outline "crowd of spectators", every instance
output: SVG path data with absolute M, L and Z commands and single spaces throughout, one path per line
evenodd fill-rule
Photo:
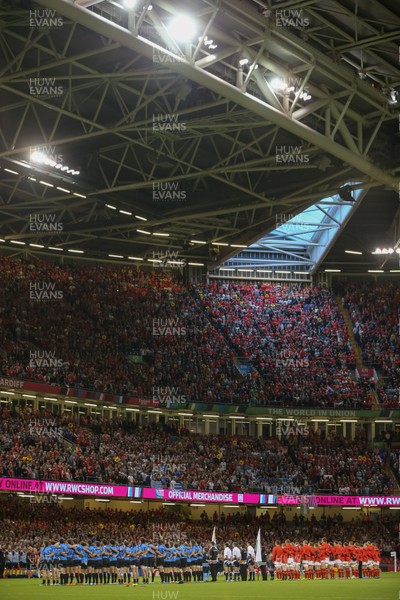
M 331 291 L 327 289 L 271 283 L 213 282 L 196 286 L 194 290 L 197 299 L 216 327 L 239 356 L 245 357 L 262 377 L 269 404 L 308 407 L 312 406 L 350 408 L 371 408 L 371 383 L 367 380 L 356 381 L 354 376 L 355 356 L 346 326 Z
M 361 543 L 369 541 L 377 545 L 385 556 L 398 549 L 398 523 L 383 516 L 374 519 L 369 515 L 345 521 L 341 514 L 316 518 L 311 512 L 305 516 L 296 514 L 292 520 L 287 520 L 284 512 L 276 511 L 272 517 L 268 512 L 258 517 L 238 512 L 224 516 L 220 515 L 217 521 L 209 518 L 192 520 L 185 509 L 163 508 L 146 511 L 125 511 L 113 509 L 66 508 L 68 500 L 61 505 L 41 505 L 9 495 L 0 495 L 0 549 L 24 551 L 38 560 L 38 551 L 48 540 L 71 539 L 114 539 L 139 540 L 143 538 L 157 543 L 162 539 L 177 543 L 194 539 L 209 549 L 214 525 L 216 529 L 217 544 L 221 551 L 226 541 L 246 540 L 254 545 L 259 527 L 262 533 L 262 542 L 269 553 L 277 540 L 289 539 L 295 543 L 302 543 L 305 538 L 313 544 L 325 536 L 328 540 L 340 540 L 344 543 L 354 541 Z
M 49 262 L 0 257 L 0 282 L 3 292 L 0 299 L 0 342 L 2 346 L 0 374 L 9 377 L 101 392 L 159 399 L 159 390 L 174 390 L 173 395 L 188 401 L 281 406 L 356 408 L 369 408 L 371 404 L 371 381 L 354 378 L 355 357 L 346 327 L 331 290 L 271 283 L 215 282 L 195 285 L 187 290 L 175 275 L 161 270 L 146 272 L 133 268 L 94 266 L 62 266 Z M 239 371 L 237 367 L 238 357 L 244 357 L 250 368 Z M 394 293 L 389 310 L 399 298 Z
M 132 423 L 121 418 L 111 420 L 101 417 L 83 417 L 79 424 L 64 416 L 48 418 L 45 414 L 10 414 L 5 408 L 0 411 L 0 476 L 9 477 L 70 481 L 90 481 L 137 486 L 227 491 L 273 493 L 273 487 L 291 486 L 306 494 L 321 489 L 350 494 L 391 494 L 394 486 L 385 471 L 387 456 L 384 451 L 376 452 L 368 449 L 367 444 L 362 438 L 352 441 L 332 434 L 326 439 L 317 432 L 309 431 L 307 436 L 294 436 L 268 440 L 250 437 L 194 434 L 184 429 L 176 429 L 154 424 L 152 428 L 135 428 Z
M 388 495 L 394 493 L 394 487 L 390 476 L 386 473 L 384 468 L 389 458 L 388 451 L 368 447 L 368 442 L 360 435 L 353 440 L 332 434 L 326 438 L 314 432 L 309 432 L 309 436 L 303 437 L 297 436 L 293 438 L 289 447 L 289 454 L 293 460 L 298 462 L 305 477 L 317 487 L 327 493 L 338 493 L 342 495 L 367 495 L 371 494 Z
M 234 355 L 186 290 L 176 278 L 162 271 L 144 272 L 131 268 L 61 266 L 42 261 L 28 261 L 0 256 L 0 342 L 1 346 L 0 371 L 4 376 L 68 387 L 132 396 L 159 397 L 158 389 L 174 388 L 174 395 L 189 401 L 247 403 L 249 398 L 260 401 L 262 396 L 261 384 L 250 375 L 241 375 L 235 367 Z
M 343 303 L 348 310 L 353 324 L 353 333 L 362 350 L 363 360 L 365 364 L 377 369 L 384 379 L 383 385 L 379 387 L 378 394 L 381 404 L 386 408 L 400 408 L 400 286 L 393 284 L 349 284 L 343 292 Z
M 190 290 L 186 289 L 175 275 L 161 270 L 146 272 L 133 268 L 94 266 L 63 266 L 49 262 L 0 257 L 0 283 L 2 290 L 0 301 L 0 375 L 68 387 L 116 394 L 160 399 L 160 389 L 191 402 L 222 402 L 240 404 L 358 409 L 371 408 L 373 384 L 369 378 L 356 379 L 354 375 L 355 356 L 345 324 L 331 289 L 271 283 L 219 282 L 193 285 Z M 346 289 L 343 299 L 353 321 L 355 338 L 362 347 L 364 362 L 382 369 L 386 385 L 378 391 L 383 407 L 398 407 L 400 394 L 399 308 L 400 288 L 393 285 L 377 286 L 353 284 Z M 237 368 L 241 360 L 247 362 L 247 370 Z

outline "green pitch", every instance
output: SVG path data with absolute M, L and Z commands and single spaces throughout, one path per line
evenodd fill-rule
M 139 585 L 137 587 L 117 585 L 79 586 L 40 586 L 39 580 L 0 580 L 0 600 L 123 600 L 127 599 L 146 600 L 262 600 L 400 600 L 400 574 L 383 574 L 382 578 L 377 580 L 364 579 L 324 581 L 284 581 L 226 582 L 221 579 L 216 583 L 159 584 Z

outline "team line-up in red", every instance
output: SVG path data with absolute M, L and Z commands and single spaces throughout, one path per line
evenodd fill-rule
M 336 542 L 331 544 L 324 538 L 318 545 L 311 545 L 305 540 L 302 545 L 294 544 L 287 540 L 282 544 L 277 543 L 272 549 L 272 558 L 276 578 L 291 580 L 300 579 L 301 565 L 304 571 L 305 579 L 336 579 L 346 579 L 363 577 L 368 578 L 380 578 L 380 552 L 377 546 L 369 542 L 362 544 L 353 543 L 343 544 Z

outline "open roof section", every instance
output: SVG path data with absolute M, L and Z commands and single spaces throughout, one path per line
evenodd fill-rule
M 220 267 L 210 272 L 211 276 L 224 277 L 268 279 L 283 279 L 293 281 L 307 281 L 312 274 L 317 270 L 324 258 L 357 208 L 364 193 L 362 189 L 353 189 L 351 194 L 353 201 L 342 200 L 338 194 L 325 198 L 296 215 L 286 214 L 277 215 L 276 221 L 277 227 L 258 241 L 228 260 Z M 358 186 L 356 182 L 349 182 L 348 186 Z

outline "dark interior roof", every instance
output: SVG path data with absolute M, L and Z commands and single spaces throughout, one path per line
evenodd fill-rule
M 379 258 L 370 254 L 376 246 L 397 244 L 399 195 L 399 86 L 400 4 L 385 0 L 331 0 L 267 2 L 256 0 L 152 1 L 138 0 L 133 11 L 124 10 L 122 0 L 39 0 L 1 2 L 0 177 L 1 248 L 18 253 L 59 256 L 53 247 L 83 250 L 87 258 L 126 262 L 130 256 L 148 259 L 157 248 L 178 252 L 191 261 L 209 265 L 211 242 L 229 244 L 220 248 L 219 263 L 238 251 L 232 245 L 249 245 L 275 227 L 277 213 L 298 213 L 352 180 L 368 190 L 358 210 L 326 257 L 323 265 L 339 265 L 350 272 L 376 265 Z M 192 45 L 178 44 L 165 32 L 170 20 L 183 11 L 193 16 L 198 29 Z M 50 166 L 31 163 L 34 148 L 81 173 L 74 177 Z M 48 215 L 61 226 L 57 232 L 32 229 L 32 215 Z M 277 77 L 294 91 L 277 91 L 270 82 Z M 362 256 L 345 255 L 347 248 L 364 251 Z M 206 241 L 203 245 L 192 244 L 191 239 Z M 312 98 L 299 97 L 306 91 Z

